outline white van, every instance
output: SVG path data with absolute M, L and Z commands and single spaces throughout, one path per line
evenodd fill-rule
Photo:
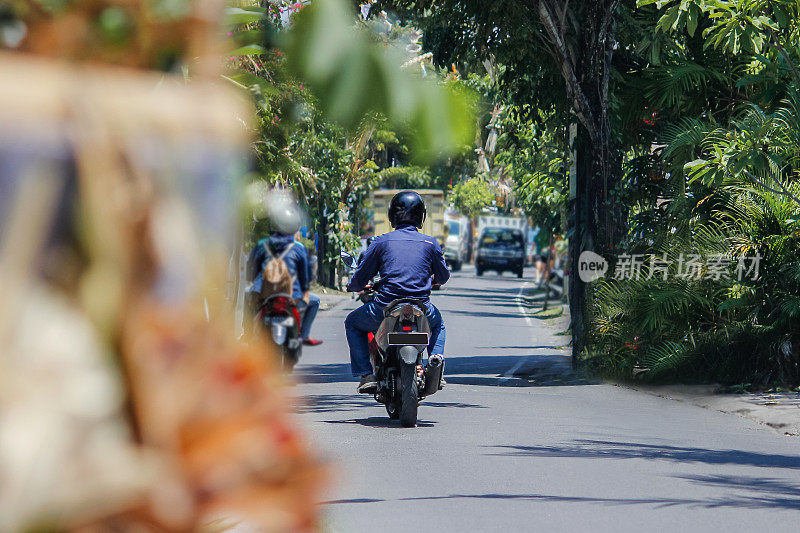
M 471 232 L 469 219 L 466 217 L 449 214 L 445 218 L 445 228 L 446 234 L 444 246 L 444 253 L 445 259 L 453 271 L 460 271 L 464 262 L 469 262 Z

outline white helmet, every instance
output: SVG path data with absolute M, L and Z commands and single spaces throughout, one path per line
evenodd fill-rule
M 275 230 L 284 234 L 294 234 L 302 228 L 305 224 L 305 217 L 296 200 L 291 192 L 287 190 L 274 189 L 267 195 L 266 202 L 266 210 L 269 217 Z
M 244 200 L 247 210 L 252 213 L 254 219 L 268 218 L 276 231 L 286 234 L 295 234 L 305 223 L 305 215 L 299 206 L 291 191 L 284 189 L 271 188 L 266 182 L 256 181 L 247 186 L 244 192 Z

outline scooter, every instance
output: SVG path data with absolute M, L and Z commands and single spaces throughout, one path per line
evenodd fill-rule
M 375 400 L 385 406 L 390 419 L 399 419 L 402 426 L 413 427 L 417 425 L 418 409 L 420 401 L 440 390 L 444 366 L 444 358 L 439 355 L 429 356 L 427 366 L 423 366 L 422 358 L 430 339 L 430 331 L 424 302 L 411 298 L 402 298 L 393 301 L 384 308 L 384 317 L 377 331 L 372 334 L 370 341 L 370 357 L 377 383 L 377 390 L 374 396 Z M 355 260 L 350 254 L 342 251 L 341 258 L 345 265 L 352 270 Z M 364 295 L 371 295 L 380 284 L 380 280 L 364 290 Z
M 270 331 L 272 340 L 280 351 L 282 368 L 287 372 L 291 372 L 301 357 L 302 351 L 302 340 L 300 336 L 300 330 L 305 309 L 302 300 L 297 301 L 288 294 L 282 293 L 276 293 L 266 298 L 262 304 L 256 315 L 256 331 Z

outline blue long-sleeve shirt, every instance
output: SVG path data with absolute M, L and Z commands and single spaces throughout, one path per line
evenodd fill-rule
M 376 238 L 366 251 L 347 288 L 348 291 L 355 292 L 362 290 L 378 272 L 381 278 L 381 283 L 375 295 L 376 304 L 385 305 L 398 298 L 415 298 L 429 302 L 432 283 L 445 284 L 450 277 L 440 245 L 435 238 L 422 234 L 412 225 L 404 225 L 391 232 Z
M 294 277 L 293 298 L 301 298 L 304 292 L 308 291 L 311 280 L 311 271 L 307 253 L 303 245 L 295 241 L 293 235 L 283 235 L 275 233 L 267 239 L 260 240 L 255 246 L 248 257 L 247 268 L 248 280 L 253 283 L 252 288 L 255 292 L 260 292 L 263 280 L 261 275 L 270 257 L 264 248 L 265 242 L 275 256 L 283 252 L 287 246 L 293 247 L 287 253 L 284 260 L 290 273 Z

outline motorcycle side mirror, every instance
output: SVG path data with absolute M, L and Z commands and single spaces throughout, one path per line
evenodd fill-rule
M 352 255 L 344 251 L 342 251 L 340 255 L 340 258 L 344 264 L 346 266 L 349 268 L 353 268 L 355 261 Z

